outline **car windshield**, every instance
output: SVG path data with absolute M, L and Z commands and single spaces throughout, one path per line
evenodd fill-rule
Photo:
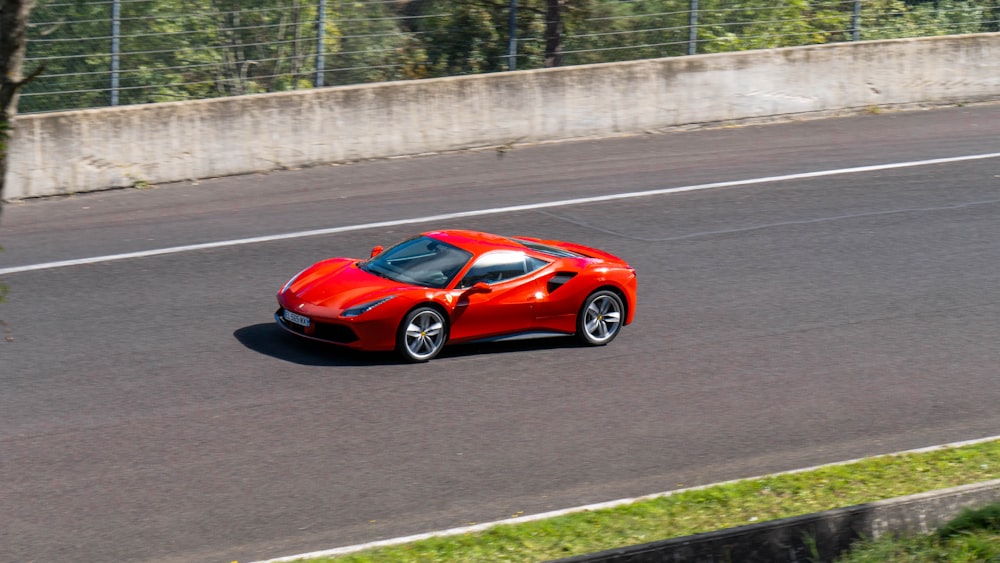
M 405 241 L 382 252 L 359 266 L 362 270 L 402 283 L 435 288 L 445 288 L 472 257 L 470 252 L 427 236 L 419 236 Z

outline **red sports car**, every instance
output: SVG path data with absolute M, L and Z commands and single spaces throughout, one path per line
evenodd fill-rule
M 434 358 L 446 343 L 452 343 L 574 333 L 584 344 L 597 346 L 609 343 L 634 317 L 637 281 L 634 269 L 618 257 L 599 250 L 572 243 L 524 237 L 507 237 L 465 230 L 446 230 L 423 233 L 385 250 L 375 246 L 369 259 L 335 258 L 316 263 L 290 279 L 276 296 L 280 306 L 274 317 L 282 328 L 302 337 L 362 350 L 396 351 L 409 362 L 423 362 Z

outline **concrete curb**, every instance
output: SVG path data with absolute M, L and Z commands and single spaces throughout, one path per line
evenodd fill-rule
M 818 561 L 831 561 L 860 538 L 877 538 L 885 534 L 928 533 L 947 523 L 966 509 L 981 508 L 995 502 L 1000 502 L 1000 479 L 858 505 L 806 515 L 661 541 L 557 560 L 561 563 L 663 563 L 667 562 L 710 563 L 737 561 L 744 563 L 814 563 Z

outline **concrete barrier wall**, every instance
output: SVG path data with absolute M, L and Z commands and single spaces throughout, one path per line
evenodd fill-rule
M 255 172 L 325 163 L 526 142 L 633 133 L 690 124 L 902 104 L 969 102 L 1000 99 L 1000 33 L 838 44 L 672 58 L 404 82 L 363 85 L 219 99 L 20 116 L 16 118 L 4 198 L 15 199 Z

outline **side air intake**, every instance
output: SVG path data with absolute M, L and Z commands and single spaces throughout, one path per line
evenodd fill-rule
M 547 283 L 547 291 L 551 294 L 564 285 L 564 284 L 577 275 L 575 272 L 557 272 Z

